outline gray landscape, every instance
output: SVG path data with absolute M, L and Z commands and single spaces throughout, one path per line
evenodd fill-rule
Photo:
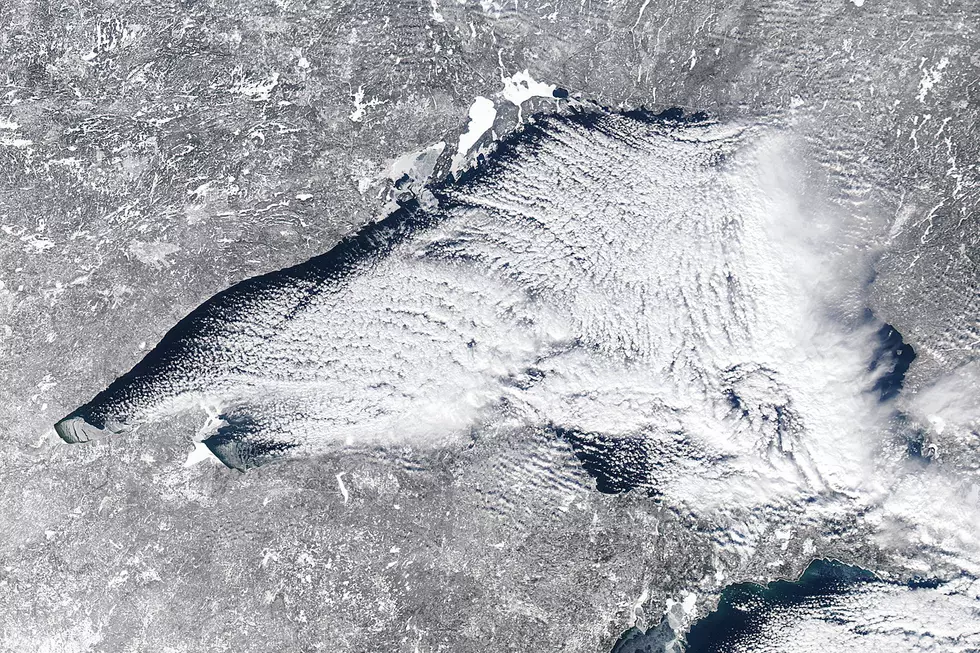
M 0 650 L 57 652 L 188 651 L 696 651 L 684 635 L 718 608 L 726 587 L 800 577 L 815 560 L 835 559 L 875 575 L 854 588 L 787 603 L 743 605 L 751 628 L 706 650 L 749 651 L 964 651 L 980 651 L 980 291 L 977 284 L 980 231 L 980 7 L 970 2 L 518 2 L 425 0 L 417 3 L 215 2 L 63 4 L 15 0 L 0 5 L 0 254 L 0 409 L 8 446 L 0 461 Z M 100 392 L 123 387 L 112 411 Z M 341 266 L 302 267 L 322 254 Z

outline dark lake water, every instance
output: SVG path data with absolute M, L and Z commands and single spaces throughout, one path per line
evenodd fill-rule
M 913 347 L 905 343 L 901 334 L 890 325 L 884 323 L 877 333 L 878 342 L 869 367 L 870 371 L 883 371 L 882 375 L 876 380 L 872 390 L 877 393 L 882 401 L 887 401 L 896 397 L 902 389 L 907 371 L 916 357 Z
M 596 489 L 600 492 L 608 494 L 624 493 L 644 486 L 649 478 L 649 460 L 646 443 L 641 438 L 611 437 L 593 433 L 586 433 L 570 429 L 554 428 L 555 435 L 569 442 L 575 455 L 584 468 L 596 481 Z
M 694 624 L 687 635 L 687 653 L 721 653 L 736 650 L 739 642 L 757 635 L 773 612 L 804 604 L 817 607 L 833 605 L 839 597 L 854 591 L 858 585 L 880 582 L 874 574 L 866 570 L 834 561 L 816 560 L 810 564 L 797 581 L 776 581 L 765 586 L 752 583 L 735 584 L 723 590 L 721 600 L 716 610 Z
M 765 627 L 774 616 L 805 605 L 807 610 L 832 609 L 845 595 L 861 592 L 864 585 L 886 583 L 870 571 L 833 560 L 814 560 L 796 581 L 777 581 L 764 585 L 747 582 L 729 586 L 723 590 L 716 610 L 693 624 L 686 636 L 686 653 L 734 653 L 743 649 L 744 645 L 764 636 Z M 634 628 L 624 633 L 613 649 L 611 653 L 663 653 L 666 645 L 672 641 L 673 633 L 665 619 L 661 624 L 645 633 Z M 930 579 L 917 579 L 902 584 L 915 589 L 939 587 L 940 582 Z

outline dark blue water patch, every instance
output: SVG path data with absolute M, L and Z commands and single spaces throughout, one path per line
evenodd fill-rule
M 907 458 L 923 464 L 931 463 L 934 451 L 926 446 L 926 433 L 920 428 L 911 428 L 904 434 Z M 903 423 L 907 422 L 904 414 L 900 414 L 898 419 Z
M 871 390 L 878 395 L 881 401 L 888 401 L 895 398 L 903 389 L 906 373 L 917 355 L 911 345 L 905 343 L 901 334 L 891 325 L 883 324 L 877 332 L 877 343 L 868 369 L 872 372 L 881 371 Z
M 717 609 L 694 624 L 686 635 L 687 653 L 720 653 L 735 650 L 739 642 L 758 635 L 774 611 L 805 604 L 820 607 L 831 607 L 836 598 L 853 591 L 856 586 L 881 581 L 869 571 L 835 561 L 817 560 L 810 564 L 797 581 L 776 581 L 765 586 L 752 583 L 743 583 L 730 586 L 723 590 Z
M 550 427 L 556 436 L 568 442 L 584 470 L 595 479 L 597 491 L 608 494 L 621 494 L 640 488 L 649 487 L 650 475 L 650 462 L 647 444 L 641 437 L 615 437 L 557 427 Z
M 645 122 L 684 123 L 694 123 L 703 122 L 708 119 L 707 113 L 700 111 L 691 113 L 685 112 L 681 107 L 671 107 L 656 113 L 643 107 L 637 109 L 624 112 L 624 115 L 637 120 Z
M 805 605 L 808 610 L 828 610 L 822 617 L 833 621 L 832 608 L 845 596 L 861 591 L 862 586 L 883 584 L 908 587 L 914 590 L 938 588 L 944 583 L 938 579 L 915 577 L 907 581 L 885 581 L 866 569 L 833 560 L 814 560 L 796 581 L 777 581 L 764 585 L 747 582 L 729 586 L 723 590 L 716 610 L 694 623 L 686 636 L 685 653 L 733 653 L 755 638 L 760 637 L 771 619 L 777 615 Z M 666 618 L 658 627 L 645 632 L 632 628 L 626 631 L 615 644 L 610 653 L 662 653 L 673 638 L 664 638 L 665 628 L 669 629 Z
M 918 459 L 923 458 L 923 439 L 920 433 L 918 437 L 914 436 L 908 437 L 906 441 L 906 450 L 908 457 Z
M 676 641 L 676 635 L 669 623 L 668 619 L 664 617 L 660 624 L 645 631 L 634 627 L 626 631 L 613 646 L 611 653 L 661 653 L 666 650 L 669 645 Z
M 565 88 L 556 87 L 552 92 L 553 97 L 560 99 L 565 99 L 569 97 L 569 93 Z
M 943 585 L 943 581 L 936 578 L 914 577 L 905 584 L 912 589 L 936 589 Z
M 923 465 L 929 465 L 933 460 L 935 450 L 929 443 L 927 430 L 920 424 L 903 411 L 897 409 L 892 417 L 892 431 L 894 439 L 891 444 L 899 447 L 904 446 L 907 460 Z
M 263 425 L 255 421 L 254 417 L 248 414 L 227 415 L 222 413 L 218 418 L 225 422 L 216 433 L 202 442 L 215 456 L 227 466 L 242 472 L 277 458 L 297 446 L 290 442 L 262 437 Z
M 783 613 L 805 604 L 809 610 L 828 609 L 823 618 L 830 620 L 834 618 L 830 609 L 844 596 L 861 591 L 861 587 L 872 584 L 898 585 L 916 589 L 935 589 L 943 584 L 938 579 L 916 578 L 903 582 L 882 580 L 870 571 L 834 560 L 814 560 L 796 581 L 776 581 L 764 586 L 752 583 L 735 584 L 724 589 L 717 609 L 694 624 L 686 635 L 687 653 L 723 653 L 739 650 L 739 645 L 759 636 L 767 622 L 777 613 Z

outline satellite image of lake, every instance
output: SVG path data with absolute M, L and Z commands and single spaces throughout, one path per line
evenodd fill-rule
M 611 0 L 607 2 L 205 0 L 56 3 L 12 0 L 0 6 L 0 255 L 0 416 L 8 444 L 0 465 L 0 651 L 15 653 L 468 653 L 879 653 L 977 653 L 980 643 L 980 7 L 972 2 Z

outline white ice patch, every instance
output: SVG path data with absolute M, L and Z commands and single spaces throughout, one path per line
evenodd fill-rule
M 463 168 L 466 162 L 466 155 L 481 137 L 492 128 L 496 117 L 496 110 L 493 101 L 485 97 L 477 96 L 469 110 L 469 120 L 466 131 L 460 135 L 456 155 L 453 160 L 452 167 L 454 172 Z
M 349 502 L 349 492 L 343 480 L 343 476 L 345 475 L 345 472 L 341 472 L 336 475 L 336 479 L 338 484 L 338 488 L 341 495 L 345 504 Z
M 444 151 L 446 143 L 441 141 L 423 149 L 405 154 L 392 161 L 387 170 L 387 176 L 392 182 L 397 181 L 407 175 L 412 180 L 419 183 L 424 183 L 433 173 L 439 157 Z
M 364 98 L 364 90 L 363 86 L 359 86 L 356 92 L 353 93 L 352 98 L 355 108 L 349 115 L 349 119 L 353 122 L 360 122 L 363 118 L 366 106 L 363 102 Z
M 686 593 L 682 599 L 681 606 L 685 614 L 690 616 L 694 614 L 697 602 L 697 594 L 693 593 Z
M 504 88 L 502 94 L 505 99 L 519 108 L 519 120 L 522 119 L 522 104 L 534 97 L 541 97 L 554 98 L 553 93 L 556 87 L 554 84 L 545 84 L 534 80 L 527 69 L 508 77 L 503 77 Z
M 365 94 L 363 84 L 359 88 L 350 95 L 354 105 L 354 109 L 349 115 L 349 119 L 353 122 L 357 123 L 362 121 L 368 108 L 378 106 L 383 103 L 379 98 L 373 98 L 365 102 Z
M 930 69 L 924 70 L 920 82 L 917 98 L 920 103 L 925 103 L 928 94 L 942 78 L 943 72 L 949 64 L 949 59 L 943 56 L 940 61 Z
M 234 87 L 233 92 L 240 94 L 252 101 L 256 102 L 269 100 L 273 91 L 278 84 L 280 76 L 278 72 L 273 72 L 267 77 L 255 80 L 251 80 L 244 77 Z
M 437 0 L 430 0 L 430 4 L 431 10 L 430 16 L 432 20 L 438 23 L 444 23 L 445 21 L 444 17 L 439 11 L 439 6 Z
M 677 634 L 678 638 L 687 631 L 696 616 L 697 594 L 692 592 L 684 592 L 681 596 L 681 602 L 667 597 L 664 615 L 673 632 Z M 678 653 L 685 649 L 678 639 L 671 642 L 667 642 L 664 651 L 672 653 Z
M 219 460 L 207 446 L 203 444 L 203 440 L 214 434 L 218 428 L 226 423 L 220 416 L 220 410 L 214 403 L 204 399 L 194 404 L 189 404 L 187 408 L 195 408 L 202 409 L 207 414 L 207 418 L 203 425 L 195 432 L 193 448 L 188 454 L 183 466 L 188 468 L 207 460 L 217 464 L 221 464 Z
M 201 442 L 194 442 L 193 448 L 189 453 L 183 465 L 186 469 L 204 461 L 209 460 L 218 463 L 220 462 L 213 454 L 208 447 Z
M 4 134 L 0 134 L 0 146 L 6 146 L 21 149 L 27 148 L 33 145 L 33 141 L 29 139 L 19 138 L 8 136 Z

